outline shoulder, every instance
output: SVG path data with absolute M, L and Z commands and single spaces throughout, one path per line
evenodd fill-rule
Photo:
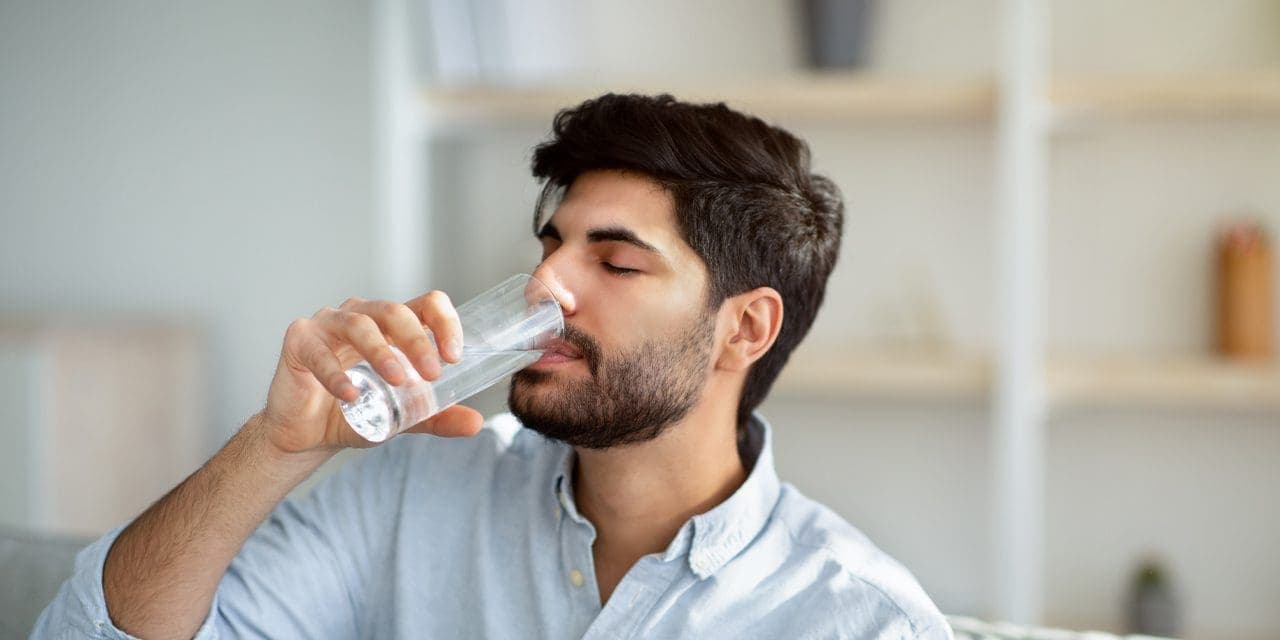
M 910 571 L 878 547 L 859 530 L 825 506 L 805 496 L 789 484 L 783 484 L 773 519 L 787 540 L 787 553 L 794 562 L 807 567 L 819 577 L 813 585 L 840 615 L 858 617 L 843 628 L 878 629 L 883 637 L 949 638 L 950 634 L 944 618 Z

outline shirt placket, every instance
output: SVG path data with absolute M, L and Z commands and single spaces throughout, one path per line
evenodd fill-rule
M 575 627 L 580 630 L 586 629 L 598 615 L 600 610 L 597 582 L 594 573 L 594 563 L 591 550 L 596 534 L 592 524 L 579 516 L 569 503 L 566 493 L 561 489 L 556 491 L 560 511 L 561 573 L 563 587 L 566 591 L 568 599 L 572 604 L 573 614 L 580 623 Z
M 658 555 L 651 555 L 640 559 L 627 573 L 615 589 L 606 605 L 600 612 L 583 637 L 584 640 L 633 638 L 648 620 L 656 602 L 681 572 L 680 561 L 663 561 Z

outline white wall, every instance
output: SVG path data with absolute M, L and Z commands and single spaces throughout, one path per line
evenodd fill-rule
M 1280 601 L 1280 556 L 1274 543 L 1280 533 L 1280 502 L 1274 498 L 1280 486 L 1280 432 L 1276 415 L 1255 413 L 1075 411 L 1053 419 L 1048 430 L 1046 553 L 1047 615 L 1054 624 L 1076 627 L 1123 629 L 1124 602 L 1139 558 L 1157 557 L 1170 572 L 1183 613 L 1185 637 L 1221 639 L 1277 637 L 1276 601 Z
M 123 2 L 101 3 L 5 2 L 0 12 L 0 311 L 67 314 L 87 319 L 116 314 L 158 314 L 193 319 L 208 330 L 212 411 L 207 424 L 210 451 L 262 405 L 286 325 L 294 318 L 369 290 L 370 127 L 367 8 L 361 3 L 333 1 L 171 3 Z
M 843 516 L 889 554 L 903 562 L 945 613 L 980 613 L 988 606 L 984 591 L 991 580 L 987 435 L 990 418 L 984 406 L 920 402 L 913 406 L 879 402 L 848 403 L 778 396 L 769 399 L 760 409 L 775 428 L 777 465 L 782 478 Z

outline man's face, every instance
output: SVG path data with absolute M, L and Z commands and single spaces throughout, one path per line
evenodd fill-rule
M 578 447 L 603 448 L 650 440 L 684 417 L 700 399 L 710 370 L 715 314 L 707 312 L 707 273 L 704 264 L 678 233 L 672 196 L 653 181 L 631 174 L 598 170 L 578 177 L 539 235 L 544 256 L 534 275 L 549 285 L 560 300 L 565 313 L 565 347 L 513 376 L 509 397 L 510 409 L 527 427 Z

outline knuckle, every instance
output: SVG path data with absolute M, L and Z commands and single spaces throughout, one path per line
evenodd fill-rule
M 310 325 L 310 319 L 299 318 L 292 321 L 288 326 L 286 330 L 286 335 L 296 334 L 301 331 L 304 331 Z
M 407 305 L 396 303 L 387 303 L 386 314 L 388 317 L 401 322 L 417 322 L 417 315 Z
M 426 294 L 425 299 L 429 302 L 438 307 L 452 307 L 450 297 L 445 292 L 438 290 L 432 290 Z
M 299 318 L 292 321 L 285 330 L 285 342 L 288 343 L 296 342 L 310 331 L 313 325 L 313 321 L 308 318 Z
M 340 306 L 339 304 L 339 308 L 344 309 L 349 309 L 358 305 L 364 302 L 363 298 L 355 297 L 350 297 L 343 301 Z
M 343 326 L 351 331 L 364 331 L 370 328 L 371 325 L 376 326 L 372 319 L 366 315 L 352 312 L 348 312 L 343 315 L 341 322 Z
M 384 320 L 396 320 L 400 315 L 399 308 L 403 305 L 389 301 L 379 301 L 372 304 L 371 313 Z

